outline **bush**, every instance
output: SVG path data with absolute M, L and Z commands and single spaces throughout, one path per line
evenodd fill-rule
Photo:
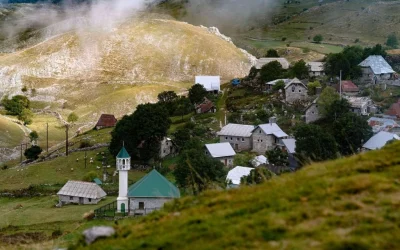
M 31 160 L 35 160 L 39 158 L 39 156 L 42 152 L 42 149 L 38 146 L 35 145 L 30 148 L 26 150 L 25 149 L 24 155 L 27 159 Z
M 286 41 L 287 39 L 288 38 L 284 37 L 283 36 L 282 41 Z
M 81 149 L 84 148 L 92 147 L 93 145 L 93 143 L 91 141 L 87 140 L 82 140 L 80 143 L 79 149 L 80 147 Z
M 87 173 L 82 179 L 84 181 L 91 182 L 94 180 L 92 179 L 98 178 L 98 176 L 96 172 L 95 171 L 91 171 Z
M 25 86 L 20 90 L 23 92 L 27 92 L 27 90 L 28 90 L 26 86 Z
M 317 43 L 321 43 L 323 40 L 323 36 L 320 34 L 316 35 L 315 35 L 313 39 L 314 42 Z
M 7 170 L 8 169 L 8 165 L 4 165 L 0 168 L 3 170 Z
M 58 229 L 52 232 L 52 238 L 57 238 L 63 234 L 61 230 L 59 229 Z

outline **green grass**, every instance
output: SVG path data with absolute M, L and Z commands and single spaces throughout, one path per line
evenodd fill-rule
M 21 143 L 25 136 L 24 137 L 24 132 L 20 129 L 18 125 L 7 119 L 3 116 L 0 115 L 0 147 L 13 147 L 17 146 Z
M 400 143 L 395 143 L 380 151 L 376 151 L 330 162 L 314 164 L 294 173 L 276 177 L 264 184 L 227 191 L 212 191 L 206 192 L 197 197 L 187 197 L 168 204 L 164 210 L 153 214 L 138 221 L 125 221 L 117 227 L 117 236 L 99 241 L 86 248 L 94 249 L 257 249 L 398 249 L 400 245 L 400 230 L 399 226 L 400 216 L 400 181 L 400 154 L 398 154 Z

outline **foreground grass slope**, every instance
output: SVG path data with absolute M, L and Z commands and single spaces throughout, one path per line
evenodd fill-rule
M 135 223 L 126 221 L 117 226 L 117 237 L 99 241 L 87 248 L 94 249 L 398 249 L 400 245 L 400 167 L 399 143 L 395 143 L 382 150 L 359 155 L 346 159 L 311 165 L 295 173 L 276 178 L 262 185 L 221 192 L 207 192 L 197 197 L 187 197 L 168 205 L 165 210 L 151 215 Z M 76 248 L 84 248 L 83 245 Z

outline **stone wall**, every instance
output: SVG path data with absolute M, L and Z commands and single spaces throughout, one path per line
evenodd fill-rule
M 306 122 L 307 124 L 315 121 L 319 119 L 320 119 L 319 111 L 318 109 L 318 105 L 315 103 L 314 103 L 306 110 L 305 119 L 306 117 Z
M 158 210 L 163 207 L 166 202 L 169 202 L 173 200 L 172 198 L 130 198 L 129 201 L 129 209 L 131 214 L 146 214 L 153 211 Z M 144 204 L 144 209 L 139 209 L 139 202 L 143 202 Z
M 257 128 L 253 133 L 252 137 L 253 141 L 253 151 L 258 153 L 259 154 L 265 154 L 266 151 L 274 149 L 276 145 L 275 138 L 275 136 L 271 135 L 267 135 L 263 132 L 261 128 Z
M 285 89 L 286 101 L 288 103 L 293 103 L 297 101 L 307 100 L 308 97 L 307 90 L 302 84 L 293 84 L 291 85 Z
M 86 204 L 84 205 L 91 204 L 96 204 L 102 199 L 94 199 L 84 198 L 80 199 L 80 197 L 75 196 L 71 196 L 59 195 L 59 201 L 64 204 Z
M 251 150 L 252 148 L 252 138 L 250 137 L 244 137 L 226 136 L 220 136 L 220 143 L 229 142 L 234 150 L 238 152 L 243 151 Z

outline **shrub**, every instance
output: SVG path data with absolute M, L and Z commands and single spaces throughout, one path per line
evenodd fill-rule
M 82 180 L 85 181 L 89 182 L 94 181 L 92 180 L 98 177 L 98 176 L 96 172 L 95 171 L 91 171 L 89 172 L 84 176 Z
M 27 90 L 28 90 L 26 86 L 25 86 L 20 90 L 23 92 L 27 92 Z
M 360 41 L 357 37 L 357 39 L 355 39 L 354 43 L 358 43 Z
M 283 36 L 282 41 L 286 41 L 287 39 L 288 38 L 284 37 Z
M 27 159 L 31 160 L 35 160 L 39 158 L 39 156 L 42 152 L 42 149 L 38 146 L 35 145 L 30 148 L 26 150 L 25 149 L 24 155 Z
M 52 238 L 56 238 L 62 235 L 62 231 L 59 229 L 58 229 L 52 232 Z
M 79 149 L 80 147 L 81 149 L 84 148 L 92 147 L 93 145 L 93 143 L 91 141 L 87 140 L 82 140 L 80 143 Z
M 7 170 L 8 169 L 8 165 L 4 165 L 0 168 L 3 170 Z
M 323 36 L 320 34 L 316 35 L 315 35 L 313 39 L 314 42 L 317 43 L 321 43 L 323 40 Z

